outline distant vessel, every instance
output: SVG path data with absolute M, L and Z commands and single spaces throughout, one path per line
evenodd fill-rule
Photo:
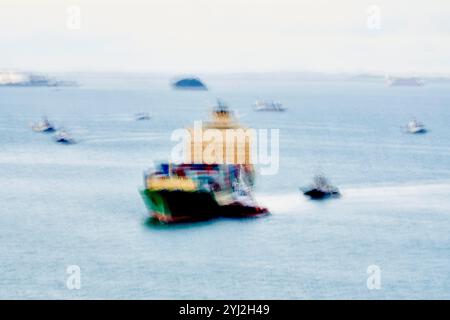
M 301 190 L 305 196 L 307 196 L 313 199 L 323 199 L 332 197 L 337 198 L 335 197 L 340 197 L 340 192 L 337 188 L 329 184 L 328 180 L 324 176 L 318 175 L 314 177 L 314 181 L 313 185 L 303 190 Z
M 420 122 L 415 119 L 412 120 L 407 123 L 407 130 L 408 132 L 413 134 L 424 133 L 427 131 L 424 124 Z
M 63 129 L 61 129 L 57 131 L 54 138 L 56 142 L 63 144 L 74 144 L 75 142 L 75 141 L 69 133 Z
M 153 218 L 163 223 L 204 220 L 216 217 L 250 217 L 264 215 L 269 213 L 266 208 L 258 206 L 252 195 L 252 191 L 254 180 L 254 171 L 253 166 L 250 162 L 250 141 L 246 140 L 244 144 L 235 145 L 230 149 L 225 149 L 221 163 L 206 163 L 202 155 L 210 145 L 198 140 L 196 130 L 190 129 L 191 138 L 187 146 L 191 151 L 194 157 L 181 164 L 165 163 L 160 164 L 155 171 L 144 174 L 144 188 L 141 193 L 145 203 Z M 214 129 L 222 135 L 227 143 L 226 133 L 228 129 L 244 129 L 236 121 L 226 106 L 221 103 L 213 110 L 213 121 L 205 123 L 201 129 L 200 134 L 209 129 Z M 230 164 L 226 161 L 228 152 L 234 157 Z M 241 151 L 246 153 L 244 159 L 238 157 Z
M 139 121 L 144 120 L 150 120 L 151 118 L 149 114 L 145 112 L 139 112 L 141 113 L 136 113 L 135 116 L 135 120 Z
M 40 121 L 32 125 L 32 130 L 36 132 L 39 132 L 50 133 L 55 131 L 55 127 L 50 123 L 46 117 L 42 117 L 44 118 Z
M 282 105 L 281 103 L 269 100 L 270 101 L 262 100 L 257 100 L 254 104 L 254 110 L 257 111 L 284 111 L 286 110 Z
M 386 78 L 386 82 L 388 86 L 423 86 L 424 84 L 423 80 L 420 79 L 416 77 L 395 77 L 387 76 Z
M 73 85 L 75 83 L 59 81 L 50 78 L 46 76 L 26 73 L 11 71 L 0 71 L 0 86 L 19 87 L 53 87 Z
M 194 77 L 189 77 L 191 78 L 184 78 L 177 80 L 172 83 L 172 87 L 176 89 L 188 89 L 203 90 L 207 90 L 207 88 L 205 84 L 199 79 Z

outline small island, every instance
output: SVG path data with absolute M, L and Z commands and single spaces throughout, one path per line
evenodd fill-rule
M 205 84 L 199 79 L 194 77 L 189 77 L 191 78 L 185 78 L 179 79 L 175 81 L 172 83 L 172 87 L 175 89 L 199 90 L 207 90 L 207 88 Z

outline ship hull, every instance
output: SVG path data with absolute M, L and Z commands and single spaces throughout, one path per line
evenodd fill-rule
M 263 108 L 259 109 L 255 109 L 255 111 L 260 112 L 283 112 L 287 109 L 274 109 L 266 108 Z
M 331 191 L 327 192 L 317 189 L 313 189 L 303 192 L 304 195 L 310 197 L 311 199 L 320 200 L 330 198 L 336 198 L 340 197 L 340 193 L 337 191 Z
M 197 221 L 207 220 L 218 217 L 250 217 L 268 214 L 267 209 L 259 207 L 250 206 L 246 206 L 239 203 L 234 203 L 226 205 L 219 205 L 215 199 L 212 193 L 199 191 L 190 192 L 174 190 L 154 190 L 146 189 L 141 191 L 142 196 L 151 216 L 161 222 L 166 223 Z
M 32 126 L 32 130 L 36 132 L 48 133 L 52 133 L 56 131 L 53 127 L 49 126 L 50 127 L 42 127 L 37 125 L 33 125 L 35 126 Z
M 417 134 L 423 134 L 427 132 L 428 131 L 424 128 L 415 128 L 407 130 L 410 132 L 408 133 Z

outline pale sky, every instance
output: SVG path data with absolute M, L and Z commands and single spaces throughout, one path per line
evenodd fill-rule
M 316 71 L 323 72 L 430 73 L 450 73 L 450 0 L 444 0 L 277 0 L 26 0 L 0 0 L 0 69 L 14 69 L 44 71 L 146 71 L 183 73 L 216 72 Z M 73 21 L 67 8 L 71 6 L 78 6 L 81 11 L 80 29 L 71 29 L 66 26 Z M 380 10 L 380 21 L 369 8 L 372 4 Z M 376 29 L 378 20 L 380 29 Z

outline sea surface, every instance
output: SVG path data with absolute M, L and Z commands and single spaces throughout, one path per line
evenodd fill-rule
M 205 75 L 201 78 L 211 87 L 209 91 L 174 91 L 169 87 L 170 75 L 78 74 L 71 76 L 81 84 L 76 87 L 44 88 L 0 88 L 0 299 L 6 299 L 296 299 L 432 299 L 450 299 L 450 84 L 430 83 L 422 87 L 388 87 L 377 81 L 312 81 L 260 75 Z M 161 227 L 151 223 L 138 191 L 142 186 L 142 171 L 161 161 L 166 161 L 175 143 L 170 139 L 173 130 L 192 126 L 195 120 L 207 120 L 216 97 L 222 98 L 236 111 L 242 123 L 252 128 L 279 129 L 279 169 L 276 175 L 257 175 L 255 195 L 258 201 L 271 209 L 271 216 L 254 219 L 219 219 L 208 222 Z M 317 173 L 325 174 L 342 192 L 342 198 L 319 202 L 307 200 L 298 188 L 308 185 Z M 33 132 L 29 125 L 43 116 L 71 132 L 78 144 L 60 145 L 54 142 L 51 135 Z M 254 112 L 251 104 L 258 98 L 279 100 L 288 110 L 282 113 Z M 423 121 L 430 131 L 423 135 L 405 134 L 404 126 L 413 117 Z M 67 268 L 73 265 L 80 267 L 81 289 L 69 290 Z M 367 285 L 371 265 L 379 268 L 380 289 Z M 147 111 L 153 118 L 149 121 L 135 121 L 133 114 Z

